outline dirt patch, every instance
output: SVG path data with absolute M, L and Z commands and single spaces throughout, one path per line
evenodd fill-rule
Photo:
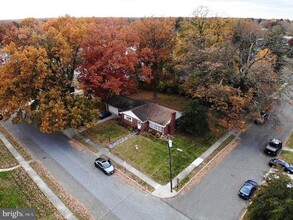
M 146 187 L 144 187 L 133 179 L 133 178 L 128 176 L 131 174 L 126 174 L 123 169 L 121 170 L 122 169 L 117 169 L 116 173 L 114 174 L 119 177 L 120 180 L 124 182 L 124 183 L 133 187 L 141 191 L 142 192 L 146 192 L 148 191 Z
M 0 141 L 0 169 L 10 168 L 18 165 L 18 163 L 17 161 L 10 152 L 5 146 L 1 140 Z

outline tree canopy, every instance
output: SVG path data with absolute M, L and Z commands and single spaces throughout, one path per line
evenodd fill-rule
M 75 68 L 78 66 L 80 43 L 83 35 L 82 28 L 77 28 L 78 24 L 85 25 L 82 21 L 69 17 L 54 20 L 44 23 L 35 22 L 35 20 L 23 21 L 19 28 L 14 28 L 13 32 L 5 38 L 10 39 L 2 50 L 10 56 L 5 65 L 0 66 L 0 101 L 1 111 L 5 119 L 13 118 L 13 122 L 17 123 L 24 120 L 29 122 L 38 124 L 43 132 L 52 132 L 62 130 L 67 127 L 79 127 L 84 124 L 88 125 L 97 118 L 98 111 L 96 108 L 96 101 L 92 100 L 88 100 L 82 97 L 76 97 L 71 94 L 69 89 L 72 83 Z
M 183 114 L 179 121 L 179 129 L 185 133 L 188 134 L 199 136 L 203 136 L 209 132 L 209 125 L 207 119 L 207 112 L 205 107 L 199 104 L 199 102 L 195 100 L 191 100 L 186 106 L 183 112 Z
M 197 100 L 216 116 L 223 126 L 236 127 L 260 111 L 272 100 L 273 94 L 282 82 L 281 67 L 285 61 L 281 57 L 289 51 L 278 50 L 283 29 L 271 23 L 265 31 L 257 20 L 209 17 L 209 10 L 203 6 L 193 12 L 194 18 L 158 18 L 154 17 L 129 19 L 123 18 L 75 18 L 68 16 L 52 19 L 36 19 L 30 18 L 15 22 L 0 23 L 0 54 L 6 54 L 9 58 L 0 68 L 0 112 L 6 120 L 12 118 L 14 122 L 25 121 L 38 124 L 43 132 L 51 132 L 61 130 L 67 127 L 78 127 L 82 125 L 90 125 L 95 122 L 99 113 L 97 100 L 103 100 L 114 94 L 121 94 L 125 95 L 136 92 L 141 87 L 154 91 L 154 97 L 160 85 L 172 85 L 185 91 L 180 93 Z M 84 90 L 84 96 L 75 96 L 70 92 L 75 85 Z M 279 42 L 275 46 L 273 42 Z
M 277 172 L 277 174 L 270 174 L 270 179 L 269 184 L 261 187 L 256 196 L 252 201 L 248 208 L 249 212 L 249 219 L 278 219 L 287 220 L 292 219 L 293 213 L 293 190 L 292 183 L 289 177 L 285 175 L 281 172 Z M 279 178 L 273 177 L 277 175 Z

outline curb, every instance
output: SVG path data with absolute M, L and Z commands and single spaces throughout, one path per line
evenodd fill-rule
M 76 216 L 71 212 L 68 208 L 59 198 L 47 185 L 36 172 L 29 164 L 29 162 L 25 160 L 22 156 L 14 147 L 2 133 L 0 131 L 0 138 L 3 143 L 9 151 L 18 162 L 20 164 L 17 166 L 22 166 L 25 171 L 31 178 L 48 199 L 55 207 L 60 213 L 63 216 L 67 219 L 72 220 L 77 220 Z

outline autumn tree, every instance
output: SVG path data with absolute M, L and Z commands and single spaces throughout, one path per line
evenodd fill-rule
M 111 19 L 103 22 L 99 22 L 92 25 L 83 42 L 82 46 L 83 50 L 82 53 L 85 60 L 84 61 L 81 70 L 82 73 L 80 78 L 87 93 L 91 95 L 105 99 L 114 94 L 126 94 L 133 93 L 137 88 L 137 79 L 142 78 L 149 82 L 151 76 L 149 67 L 141 67 L 140 73 L 137 69 L 139 62 L 137 51 L 137 39 L 131 30 L 126 19 Z
M 159 18 L 150 17 L 137 20 L 132 23 L 132 29 L 139 39 L 136 53 L 138 57 L 140 67 L 147 67 L 151 68 L 151 74 L 152 80 L 151 85 L 154 92 L 154 97 L 158 96 L 157 95 L 157 88 L 159 84 L 163 74 L 168 68 L 172 60 L 172 54 L 175 43 L 174 37 L 175 35 L 175 19 L 171 18 Z
M 273 94 L 277 89 L 280 86 L 281 80 L 280 74 L 276 70 L 275 66 L 278 61 L 278 56 L 274 52 L 274 50 L 267 45 L 267 37 L 255 22 L 250 20 L 240 20 L 235 27 L 232 44 L 235 46 L 235 52 L 234 56 L 236 59 L 237 70 L 236 74 L 236 85 L 240 88 L 244 95 L 249 91 L 253 91 L 253 96 L 250 103 L 254 105 L 256 111 L 260 111 L 266 108 L 266 107 L 272 100 Z M 258 43 L 258 41 L 264 41 L 264 43 Z
M 3 41 L 8 32 L 12 29 L 13 29 L 14 25 L 15 24 L 11 21 L 0 21 L 0 48 L 2 47 L 3 43 Z
M 67 127 L 77 128 L 84 124 L 89 125 L 97 119 L 98 112 L 96 109 L 96 102 L 93 100 L 88 100 L 81 96 L 79 97 L 71 94 L 69 89 L 72 83 L 74 70 L 78 67 L 80 56 L 80 42 L 83 37 L 84 30 L 86 23 L 81 20 L 69 17 L 53 19 L 41 24 L 33 20 L 26 23 L 21 23 L 18 29 L 14 30 L 14 34 L 8 35 L 6 39 L 6 43 L 3 49 L 10 56 L 8 62 L 0 67 L 0 110 L 6 120 L 12 117 L 15 123 L 23 121 L 38 124 L 42 132 L 49 132 L 60 131 Z
M 261 110 L 272 99 L 272 95 L 278 86 L 280 77 L 275 70 L 276 57 L 269 48 L 259 42 L 266 36 L 257 23 L 252 20 L 246 19 L 237 19 L 211 18 L 199 16 L 207 14 L 200 11 L 193 18 L 187 19 L 182 22 L 178 32 L 178 43 L 175 50 L 176 70 L 188 74 L 187 80 L 185 86 L 191 96 L 207 106 L 220 120 L 223 124 L 229 127 L 241 125 L 243 120 L 247 117 L 252 118 L 255 111 Z

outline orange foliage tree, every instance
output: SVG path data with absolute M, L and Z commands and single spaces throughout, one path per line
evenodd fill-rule
M 138 72 L 138 67 L 137 40 L 130 29 L 126 19 L 99 20 L 97 22 L 93 23 L 84 40 L 82 46 L 82 52 L 84 59 L 81 69 L 81 75 L 80 79 L 87 94 L 95 96 L 100 98 L 105 99 L 114 94 L 126 94 L 133 93 L 137 88 L 137 81 L 139 77 L 143 77 L 148 81 L 150 76 L 148 68 L 143 68 L 139 75 Z
M 16 123 L 24 120 L 28 122 L 38 124 L 42 132 L 49 132 L 60 131 L 67 127 L 72 127 L 77 128 L 83 124 L 89 125 L 97 119 L 96 101 L 72 95 L 69 89 L 72 83 L 74 70 L 78 65 L 80 57 L 80 42 L 83 37 L 83 31 L 86 25 L 86 22 L 69 17 L 64 18 L 53 19 L 46 22 L 37 22 L 34 20 L 25 20 L 21 22 L 18 28 L 14 28 L 5 38 L 3 51 L 9 55 L 9 59 L 5 65 L 0 66 L 0 110 L 6 120 L 12 117 L 14 122 Z
M 224 125 L 238 127 L 244 119 L 253 117 L 254 113 L 260 110 L 264 104 L 269 102 L 279 83 L 280 78 L 273 68 L 276 61 L 276 58 L 268 48 L 261 47 L 257 44 L 257 40 L 265 36 L 262 30 L 254 21 L 247 19 L 236 19 L 212 18 L 202 17 L 205 13 L 198 14 L 202 9 L 193 18 L 189 18 L 182 21 L 178 33 L 178 41 L 175 52 L 176 68 L 178 72 L 189 73 L 185 85 L 191 97 L 199 100 L 203 103 L 208 106 L 211 111 L 219 117 Z
M 172 55 L 174 47 L 176 43 L 175 38 L 176 35 L 175 30 L 175 19 L 171 18 L 159 18 L 149 17 L 136 20 L 132 24 L 132 28 L 133 32 L 137 35 L 139 40 L 137 50 L 137 54 L 139 58 L 139 62 L 140 66 L 147 67 L 151 68 L 151 74 L 152 80 L 151 85 L 153 89 L 155 98 L 157 94 L 156 90 L 159 84 L 163 72 L 172 61 Z

